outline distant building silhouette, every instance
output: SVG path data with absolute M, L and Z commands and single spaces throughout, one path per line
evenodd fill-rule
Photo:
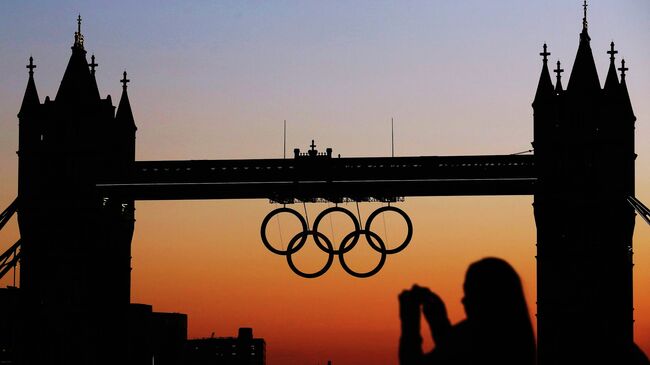
M 225 337 L 213 338 L 193 339 L 187 340 L 186 355 L 186 365 L 266 365 L 266 347 L 265 340 L 261 338 L 253 338 L 253 332 L 251 328 L 239 328 L 238 337 Z
M 187 315 L 178 313 L 161 313 L 152 311 L 152 306 L 143 304 L 131 304 L 129 314 L 129 364 L 138 364 L 147 365 L 151 364 L 162 365 L 183 365 L 184 350 L 187 338 Z
M 547 66 L 549 53 L 545 43 L 542 54 L 543 66 L 533 104 L 534 114 L 534 147 L 538 181 L 534 198 L 534 210 L 537 228 L 538 338 L 539 363 L 570 364 L 621 363 L 633 345 L 632 258 L 632 240 L 635 212 L 625 199 L 634 195 L 635 183 L 634 123 L 636 119 L 632 109 L 625 78 L 627 69 L 622 60 L 620 82 L 616 71 L 614 42 L 609 50 L 601 49 L 598 54 L 610 54 L 610 64 L 603 88 L 601 88 L 590 44 L 585 1 L 585 12 L 576 58 L 565 90 L 561 81 L 562 66 L 557 62 L 555 87 Z

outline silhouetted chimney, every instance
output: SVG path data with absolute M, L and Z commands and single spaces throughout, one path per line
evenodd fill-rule
M 238 335 L 238 339 L 241 340 L 252 340 L 253 338 L 253 329 L 251 328 L 239 328 Z

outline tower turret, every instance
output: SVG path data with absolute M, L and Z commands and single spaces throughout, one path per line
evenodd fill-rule
M 39 183 L 40 178 L 37 167 L 40 163 L 38 152 L 42 141 L 41 106 L 34 79 L 34 70 L 36 66 L 33 61 L 33 57 L 30 56 L 28 65 L 25 67 L 29 69 L 29 76 L 26 89 L 18 116 L 19 120 L 19 146 L 18 150 L 19 160 L 19 173 L 18 194 L 21 199 L 29 199 L 29 195 L 34 193 Z
M 135 123 L 133 116 L 132 111 L 129 100 L 127 89 L 127 83 L 131 81 L 127 77 L 127 73 L 128 72 L 124 71 L 122 80 L 119 81 L 122 83 L 122 93 L 116 114 L 115 120 L 121 127 L 125 127 L 129 128 L 133 130 L 137 129 Z
M 548 67 L 548 57 L 551 53 L 548 50 L 547 44 L 543 43 L 543 51 L 538 55 L 542 56 L 542 67 L 535 95 L 532 105 L 534 112 L 534 140 L 532 144 L 536 154 L 545 154 L 549 149 L 549 145 L 553 143 L 552 138 L 557 127 L 556 108 L 557 100 Z M 549 167 L 537 164 L 537 168 L 540 174 Z
M 127 90 L 127 83 L 131 81 L 127 77 L 127 73 L 125 70 L 121 81 L 122 85 L 122 93 L 115 117 L 115 126 L 117 135 L 115 141 L 117 144 L 116 152 L 119 156 L 118 174 L 123 176 L 131 172 L 131 167 L 135 159 L 135 141 L 137 128 L 134 119 Z
M 35 110 L 36 106 L 40 105 L 40 101 L 34 79 L 34 70 L 37 66 L 33 62 L 33 58 L 31 55 L 29 59 L 29 64 L 25 67 L 29 69 L 29 76 L 27 85 L 21 106 L 18 116 L 19 118 L 27 113 Z
M 552 54 L 547 50 L 547 45 L 545 42 L 543 45 L 543 52 L 539 55 L 543 57 L 543 60 L 542 71 L 541 71 L 535 96 L 533 103 L 533 107 L 541 106 L 549 102 L 552 98 L 554 94 L 554 88 L 551 79 L 548 67 L 548 56 Z
M 91 79 L 92 95 L 94 99 L 99 99 L 100 97 L 99 91 L 95 75 L 96 71 L 95 70 L 96 67 L 100 65 L 95 62 L 95 57 L 94 53 L 91 57 L 91 61 L 88 65 L 90 69 Z
M 610 55 L 610 62 L 604 86 L 604 90 L 609 93 L 616 91 L 619 87 L 619 82 L 615 64 L 615 54 L 619 53 L 615 49 L 615 47 L 613 40 L 610 44 L 610 50 L 606 52 Z
M 631 120 L 631 122 L 637 121 L 633 111 L 627 86 L 626 77 L 626 72 L 630 69 L 625 66 L 625 59 L 622 59 L 621 64 L 621 68 L 617 69 L 621 71 L 621 80 L 620 84 L 621 96 L 621 101 L 623 109 L 622 112 L 626 119 Z

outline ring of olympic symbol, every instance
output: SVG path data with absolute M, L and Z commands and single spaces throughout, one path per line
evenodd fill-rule
M 334 255 L 338 256 L 342 268 L 349 274 L 355 277 L 362 278 L 370 277 L 380 271 L 384 264 L 388 255 L 398 253 L 405 249 L 412 239 L 413 231 L 412 222 L 406 213 L 400 209 L 392 206 L 385 206 L 377 209 L 369 216 L 363 229 L 356 216 L 345 208 L 335 206 L 326 209 L 319 214 L 314 221 L 313 228 L 310 230 L 304 217 L 294 209 L 284 207 L 273 210 L 263 220 L 261 226 L 261 238 L 265 247 L 274 254 L 285 256 L 290 269 L 296 274 L 305 278 L 316 278 L 328 271 L 334 260 Z M 372 221 L 381 214 L 386 212 L 395 212 L 403 218 L 407 227 L 407 233 L 404 241 L 390 250 L 380 236 L 371 230 Z M 282 213 L 287 213 L 296 217 L 300 223 L 302 230 L 292 237 L 289 241 L 286 250 L 281 250 L 272 246 L 267 237 L 266 230 L 268 224 L 273 217 Z M 330 239 L 324 234 L 318 231 L 319 225 L 325 216 L 337 212 L 344 213 L 354 224 L 354 230 L 343 237 L 336 250 Z M 380 260 L 374 268 L 366 272 L 356 272 L 345 262 L 345 254 L 351 251 L 359 242 L 362 236 L 373 250 L 380 254 Z M 327 261 L 321 269 L 314 272 L 304 272 L 297 268 L 293 260 L 292 256 L 302 249 L 311 235 L 317 247 L 327 255 Z

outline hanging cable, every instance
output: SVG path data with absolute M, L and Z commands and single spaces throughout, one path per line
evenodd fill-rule
M 384 237 L 384 241 L 388 243 L 387 227 L 386 222 L 385 215 L 386 215 L 385 213 L 381 213 L 384 227 L 384 232 L 385 236 Z
M 363 223 L 361 217 L 359 205 L 358 201 L 355 201 L 357 210 L 359 223 L 361 227 L 363 227 Z
M 280 221 L 280 214 L 276 215 L 276 221 L 278 226 L 278 230 L 280 238 L 280 241 L 282 249 L 285 249 L 284 241 L 282 235 L 282 231 Z
M 303 205 L 304 209 L 306 222 L 308 227 L 310 226 L 309 219 L 308 220 L 308 215 L 306 207 L 306 205 L 305 201 L 303 201 Z
M 329 218 L 330 226 L 332 237 L 335 243 L 336 241 L 337 243 L 335 235 L 333 228 L 332 216 L 330 213 Z M 330 203 L 329 202 L 328 205 L 328 209 L 330 205 Z

